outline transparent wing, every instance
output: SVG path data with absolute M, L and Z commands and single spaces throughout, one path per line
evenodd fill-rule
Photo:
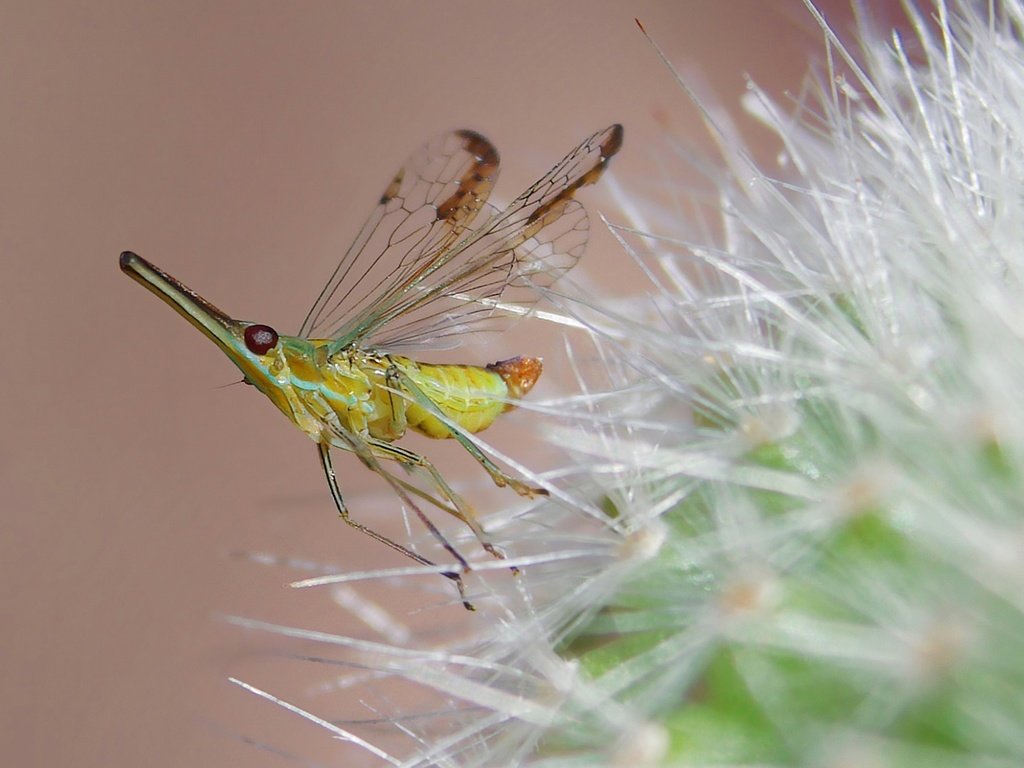
M 495 310 L 495 298 L 525 307 L 538 299 L 537 289 L 550 284 L 579 260 L 586 243 L 588 228 L 587 212 L 573 197 L 576 190 L 597 180 L 612 156 L 622 147 L 623 127 L 614 124 L 585 140 L 501 212 L 488 205 L 489 217 L 472 231 L 463 226 L 440 247 L 421 258 L 416 273 L 397 273 L 379 297 L 345 322 L 331 347 L 332 352 L 352 344 L 385 348 L 454 345 L 465 332 L 486 329 L 503 314 Z
M 362 318 L 354 318 L 346 342 L 387 348 L 458 343 L 458 336 L 470 331 L 488 329 L 504 314 L 495 311 L 494 300 L 500 295 L 504 303 L 514 303 L 524 308 L 538 299 L 537 288 L 550 284 L 578 261 L 586 244 L 588 225 L 585 209 L 572 197 L 578 188 L 596 181 L 622 142 L 622 126 L 614 125 L 589 137 L 501 212 L 495 212 L 472 232 L 468 232 L 447 253 L 437 254 L 434 267 L 420 279 L 395 295 L 396 301 Z
M 311 338 L 337 338 L 349 320 L 371 313 L 376 305 L 392 300 L 392 295 L 429 268 L 436 254 L 443 253 L 455 243 L 484 205 L 498 174 L 499 156 L 493 145 L 484 136 L 469 130 L 458 130 L 438 137 L 417 150 L 394 176 L 369 218 L 337 267 L 304 320 L 298 335 Z
M 422 297 L 414 302 L 410 296 L 387 322 L 373 327 L 363 343 L 368 346 L 398 351 L 411 348 L 451 348 L 459 345 L 467 334 L 497 330 L 507 325 L 509 313 L 501 308 L 513 305 L 523 314 L 539 299 L 538 289 L 549 285 L 578 261 L 585 249 L 590 223 L 585 208 L 576 200 L 568 200 L 560 216 L 551 219 L 548 225 L 518 246 L 493 249 L 494 262 L 467 263 L 463 273 L 446 282 L 419 284 L 413 290 Z M 500 212 L 490 206 L 493 218 Z

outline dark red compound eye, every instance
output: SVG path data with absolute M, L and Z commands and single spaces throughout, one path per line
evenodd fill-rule
M 255 354 L 264 355 L 277 344 L 279 337 L 276 331 L 267 325 L 255 324 L 246 328 L 244 332 L 244 338 L 245 344 L 249 351 Z

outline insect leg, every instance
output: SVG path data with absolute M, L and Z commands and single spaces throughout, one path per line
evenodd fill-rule
M 329 431 L 336 443 L 322 433 L 320 444 L 328 448 L 332 444 L 354 453 L 367 468 L 384 478 L 392 487 L 395 492 L 414 512 L 428 530 L 457 561 L 461 566 L 464 573 L 470 570 L 469 564 L 461 554 L 453 547 L 413 501 L 405 491 L 411 489 L 410 485 L 400 480 L 381 466 L 362 434 L 343 425 L 337 415 L 319 394 L 308 393 L 304 400 L 306 405 Z M 444 509 L 444 505 L 416 489 L 415 493 Z
M 380 440 L 368 437 L 367 442 L 377 456 L 395 461 L 409 467 L 421 468 L 428 473 L 434 485 L 452 505 L 439 507 L 464 523 L 471 529 L 485 551 L 499 559 L 505 559 L 505 553 L 490 541 L 477 519 L 473 509 L 460 495 L 455 492 L 429 459 L 422 455 Z
M 324 443 L 318 443 L 318 449 L 321 462 L 333 498 L 340 515 L 345 523 L 423 565 L 430 567 L 436 566 L 434 562 L 364 525 L 352 520 L 340 492 L 330 455 L 330 446 Z M 448 543 L 436 528 L 412 502 L 400 487 L 392 483 L 401 497 L 416 513 L 432 533 L 439 538 L 443 545 L 463 566 L 465 570 L 469 570 L 467 563 Z M 474 606 L 466 599 L 464 582 L 457 572 L 441 572 L 444 576 L 455 582 L 464 606 L 468 610 L 475 610 Z M 388 474 L 374 461 L 369 466 L 385 476 L 390 479 Z
M 476 459 L 490 475 L 497 486 L 502 487 L 508 486 L 522 496 L 531 497 L 549 494 L 546 489 L 531 486 L 507 474 L 498 467 L 459 429 L 451 425 L 451 421 L 409 376 L 393 365 L 388 372 L 388 379 L 392 378 L 400 384 L 400 388 L 409 394 L 415 402 L 450 427 L 452 435 L 468 453 Z

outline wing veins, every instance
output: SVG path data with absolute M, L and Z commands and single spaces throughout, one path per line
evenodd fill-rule
M 344 312 L 329 349 L 332 353 L 351 345 L 371 347 L 417 344 L 456 334 L 496 313 L 495 307 L 481 301 L 498 297 L 510 286 L 533 291 L 528 301 L 536 301 L 538 288 L 549 284 L 577 262 L 585 246 L 588 223 L 585 210 L 574 198 L 575 191 L 596 181 L 622 143 L 622 126 L 614 125 L 589 137 L 501 211 L 497 211 L 472 230 L 469 225 L 483 207 L 497 171 L 497 154 L 483 136 L 469 134 L 491 150 L 477 153 L 474 175 L 464 173 L 451 196 L 439 204 L 437 188 L 446 189 L 444 178 L 433 181 L 417 176 L 411 189 L 423 193 L 427 201 L 413 210 L 387 211 L 384 206 L 399 194 L 407 173 L 418 173 L 417 158 L 428 165 L 432 157 L 429 149 L 420 150 L 396 176 L 389 190 L 397 192 L 390 200 L 386 193 L 332 277 L 329 296 L 325 287 L 302 327 L 307 330 L 325 326 L 325 319 L 333 319 L 349 301 L 355 289 L 367 282 L 375 269 L 381 271 L 400 249 L 396 267 L 383 275 Z M 390 215 L 398 215 L 397 227 L 387 232 L 386 246 L 374 256 L 338 302 L 333 299 L 369 244 Z M 439 217 L 395 238 L 400 228 L 426 209 L 432 209 Z M 477 171 L 482 167 L 491 173 L 485 178 Z M 403 206 L 409 199 L 409 192 L 400 199 Z M 464 138 L 467 131 L 448 135 Z

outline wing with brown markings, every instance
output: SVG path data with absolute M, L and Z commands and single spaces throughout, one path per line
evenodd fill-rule
M 327 338 L 337 337 L 353 318 L 372 313 L 374 306 L 393 300 L 393 294 L 428 271 L 436 254 L 444 253 L 464 232 L 484 205 L 498 175 L 499 157 L 496 149 L 486 138 L 471 130 L 458 130 L 438 137 L 415 152 L 396 174 L 304 320 L 298 335 L 306 337 Z
M 622 144 L 622 126 L 614 125 L 587 138 L 501 212 L 484 204 L 478 190 L 471 197 L 474 206 L 468 217 L 460 212 L 470 201 L 461 202 L 452 209 L 460 211 L 459 217 L 422 237 L 410 239 L 403 235 L 404 223 L 389 238 L 388 258 L 395 268 L 390 278 L 371 288 L 371 296 L 363 297 L 354 313 L 344 316 L 330 349 L 332 353 L 352 345 L 377 349 L 459 343 L 459 337 L 468 331 L 484 328 L 500 317 L 492 302 L 500 295 L 504 301 L 524 307 L 537 300 L 539 288 L 549 285 L 578 261 L 586 245 L 588 224 L 585 208 L 572 197 L 579 188 L 595 182 Z M 468 224 L 482 207 L 491 214 L 471 230 Z M 391 186 L 400 188 L 407 180 L 401 172 Z M 367 248 L 362 233 L 357 243 L 363 253 Z M 345 272 L 348 255 L 338 271 Z

